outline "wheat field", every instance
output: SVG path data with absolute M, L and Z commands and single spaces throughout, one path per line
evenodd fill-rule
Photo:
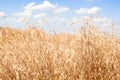
M 110 33 L 106 31 L 101 31 L 95 26 L 89 27 L 91 26 L 87 27 L 80 28 L 76 33 L 72 34 L 62 33 L 56 34 L 58 33 L 50 34 L 48 33 L 43 30 L 34 28 L 29 28 L 22 30 L 11 28 L 5 28 L 1 27 L 0 30 L 0 80 L 120 80 L 120 37 L 113 33 Z

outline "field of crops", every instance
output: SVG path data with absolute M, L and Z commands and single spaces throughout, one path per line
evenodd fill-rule
M 84 27 L 80 29 L 75 33 L 74 34 L 60 33 L 49 34 L 43 30 L 34 28 L 29 28 L 22 30 L 10 28 L 0 28 L 0 80 L 120 80 L 120 38 L 116 34 L 107 32 L 105 31 L 100 31 L 96 26 L 89 27 L 91 26 L 87 27 Z

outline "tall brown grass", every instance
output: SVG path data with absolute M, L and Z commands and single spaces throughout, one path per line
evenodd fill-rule
M 42 30 L 37 29 L 33 28 L 30 28 L 23 30 L 14 29 L 10 28 L 0 28 L 0 80 L 120 80 L 120 39 L 117 35 L 109 33 L 109 32 L 100 31 L 96 26 L 89 26 L 87 23 L 87 26 L 82 27 L 84 28 L 79 29 L 79 31 L 74 34 L 68 34 L 64 33 L 56 34 L 49 34 Z

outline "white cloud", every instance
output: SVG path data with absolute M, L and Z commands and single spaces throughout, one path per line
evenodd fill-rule
M 75 12 L 78 14 L 87 13 L 88 9 L 86 8 L 81 8 Z
M 57 13 L 61 13 L 71 10 L 67 7 L 62 6 L 64 7 L 62 7 L 57 5 L 58 4 L 53 4 L 48 1 L 45 1 L 41 4 L 37 4 L 34 2 L 33 2 L 29 4 L 22 9 L 27 10 L 31 10 L 29 11 L 33 10 L 32 11 L 38 10 L 42 10 L 42 11 L 51 9 L 51 11 L 52 9 L 54 13 L 59 14 Z
M 54 13 L 58 14 L 61 13 L 69 11 L 70 9 L 66 7 L 59 7 L 55 9 L 54 8 Z
M 92 7 L 92 8 L 88 10 L 88 14 L 94 14 L 98 12 L 101 8 L 97 7 Z
M 28 17 L 32 15 L 32 11 L 30 10 L 26 10 L 22 12 L 18 12 L 12 14 L 16 16 Z
M 40 13 L 44 11 L 44 12 L 49 11 L 50 11 L 56 14 L 62 13 L 70 10 L 69 8 L 62 6 L 58 6 L 57 4 L 53 4 L 48 1 L 45 1 L 41 4 L 37 4 L 34 2 L 32 2 L 28 4 L 24 7 L 23 6 L 23 11 L 19 12 L 13 13 L 13 15 L 21 17 L 28 17 L 32 16 L 36 17 L 40 16 L 38 17 L 43 16 L 46 14 L 38 14 Z M 32 13 L 37 12 L 35 13 L 40 15 L 35 15 Z
M 0 11 L 0 17 L 2 17 L 6 16 L 6 13 L 4 11 Z
M 91 8 L 81 8 L 75 12 L 77 13 L 75 14 L 95 14 L 100 10 L 102 9 L 98 7 L 93 7 Z
M 22 9 L 29 10 L 33 9 L 33 5 L 34 7 L 36 3 L 34 2 L 32 2 L 28 4 Z
M 45 1 L 41 4 L 37 4 L 34 2 L 33 2 L 29 4 L 22 9 L 26 10 L 42 10 L 56 8 L 54 7 L 58 6 L 51 3 L 49 1 Z
M 35 15 L 34 14 L 34 18 L 38 18 L 43 17 L 47 14 L 43 13 L 40 13 Z
M 18 16 L 26 17 L 30 17 L 34 11 L 38 11 L 39 9 L 39 11 L 43 10 L 52 9 L 56 7 L 56 5 L 54 5 L 48 1 L 45 1 L 41 4 L 37 4 L 34 2 L 30 3 L 23 8 L 23 11 L 19 12 L 13 13 L 13 15 Z

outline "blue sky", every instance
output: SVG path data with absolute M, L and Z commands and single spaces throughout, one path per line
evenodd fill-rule
M 102 8 L 102 12 L 106 15 L 119 16 L 120 16 L 119 14 L 120 12 L 119 7 L 120 9 L 120 0 L 115 0 L 117 1 L 113 0 L 47 0 L 50 2 L 54 4 L 58 3 L 57 4 L 62 6 L 66 6 L 73 9 L 77 9 L 85 7 L 85 8 L 88 7 L 88 8 L 92 7 L 97 6 L 101 8 Z M 0 10 L 7 12 L 10 14 L 15 12 L 21 10 L 21 8 L 32 2 L 36 2 L 38 4 L 42 4 L 44 0 L 12 0 L 14 1 L 8 0 L 0 0 Z
M 103 17 L 100 17 L 100 19 L 104 19 L 108 17 L 112 18 L 115 22 L 120 22 L 120 9 L 119 11 L 120 5 L 120 0 L 88 0 L 12 0 L 0 0 L 0 18 L 6 16 L 8 16 L 7 17 L 9 21 L 13 20 L 13 22 L 18 20 L 18 22 L 22 21 L 25 18 L 29 19 L 32 22 L 36 22 L 42 18 L 44 17 L 46 18 L 51 17 L 51 18 L 55 17 L 56 18 L 60 18 L 61 22 L 67 18 L 68 21 L 68 19 L 72 19 L 72 20 L 78 17 L 80 17 L 88 15 L 94 15 L 98 14 Z M 66 29 L 68 29 L 67 27 Z

